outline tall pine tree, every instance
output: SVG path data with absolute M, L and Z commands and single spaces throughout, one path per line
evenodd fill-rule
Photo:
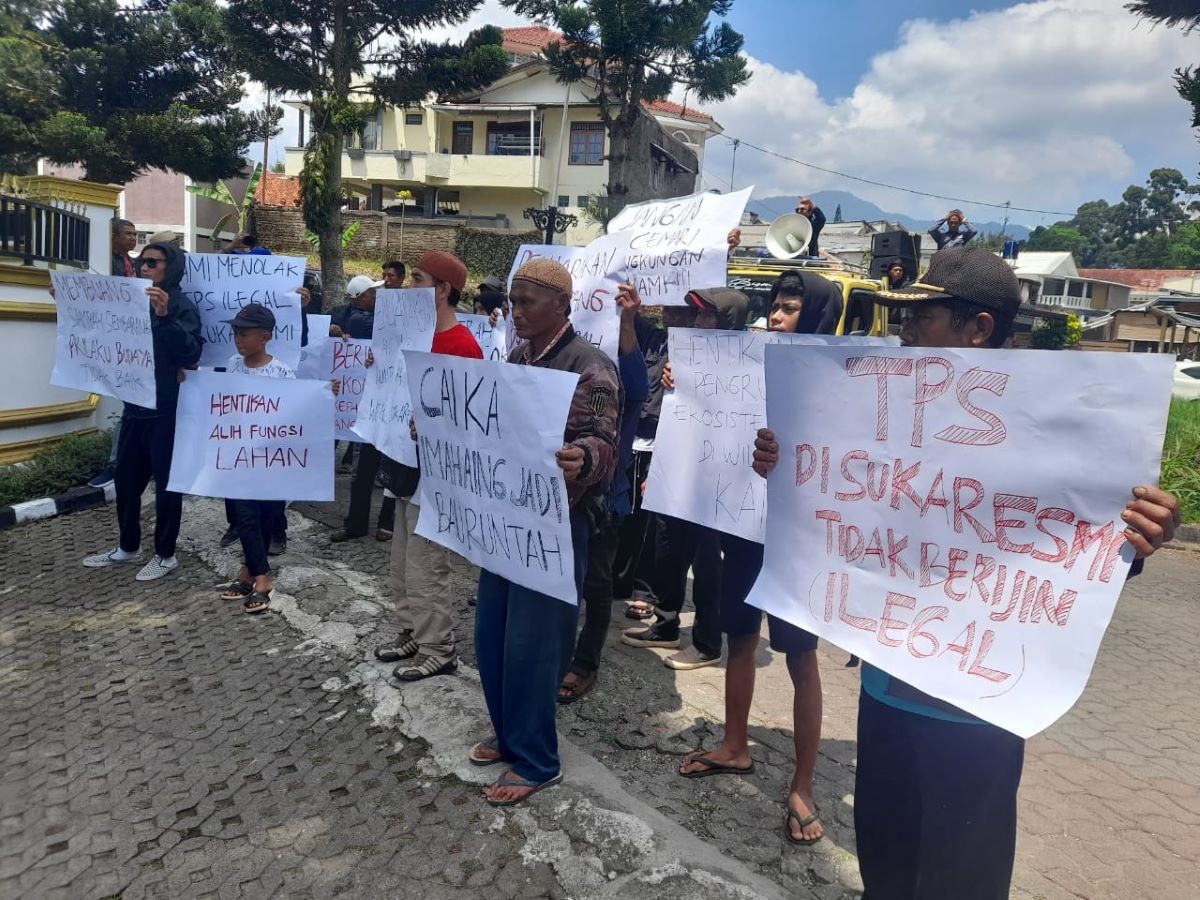
M 339 302 L 345 286 L 342 259 L 342 152 L 347 138 L 364 130 L 369 112 L 379 104 L 418 105 L 432 96 L 465 92 L 485 86 L 507 70 L 508 58 L 500 45 L 502 36 L 498 28 L 485 28 L 471 34 L 462 44 L 431 42 L 420 37 L 428 28 L 463 23 L 482 0 L 230 0 L 227 9 L 228 26 L 241 62 L 249 75 L 272 89 L 305 96 L 311 113 L 311 135 L 306 147 L 301 182 L 305 224 L 317 234 L 326 295 Z
M 741 35 L 725 22 L 709 25 L 710 17 L 725 17 L 733 0 L 580 0 L 571 3 L 558 0 L 501 0 L 507 6 L 532 19 L 551 23 L 563 33 L 565 40 L 549 45 L 543 53 L 560 82 L 569 83 L 591 78 L 597 82 L 600 113 L 609 137 L 608 213 L 611 217 L 633 199 L 629 197 L 630 170 L 639 163 L 630 139 L 644 104 L 664 99 L 675 90 L 683 87 L 689 99 L 707 103 L 730 97 L 749 78 Z
M 123 183 L 149 168 L 173 169 L 203 181 L 232 176 L 244 170 L 243 150 L 271 125 L 262 114 L 247 113 L 235 107 L 243 99 L 242 79 L 233 65 L 222 15 L 214 0 L 143 0 L 139 3 L 93 0 L 0 0 L 0 168 L 13 172 L 29 171 L 40 156 L 61 163 L 80 163 L 91 181 Z

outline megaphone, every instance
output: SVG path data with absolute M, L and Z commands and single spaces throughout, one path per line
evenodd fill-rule
M 778 218 L 771 224 L 765 237 L 766 248 L 774 259 L 789 259 L 798 257 L 805 253 L 812 238 L 812 226 L 807 217 L 797 213 L 793 213 Z

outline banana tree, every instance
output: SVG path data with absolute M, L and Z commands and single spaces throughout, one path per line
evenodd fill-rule
M 236 216 L 237 224 L 237 233 L 242 234 L 246 231 L 250 214 L 253 208 L 263 169 L 261 163 L 256 165 L 247 183 L 245 191 L 240 202 L 236 200 L 225 181 L 218 181 L 215 187 L 190 185 L 185 189 L 191 193 L 230 207 L 233 211 L 222 216 L 213 227 L 211 234 L 212 243 L 216 248 L 220 243 L 220 234 L 225 228 L 230 219 Z
M 344 229 L 341 238 L 341 248 L 343 252 L 347 250 L 353 238 L 361 228 L 361 222 L 354 222 Z M 312 245 L 314 249 L 319 249 L 319 244 L 320 238 L 315 232 L 305 229 L 305 239 Z

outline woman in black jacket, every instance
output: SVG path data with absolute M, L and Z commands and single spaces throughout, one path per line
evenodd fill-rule
M 167 490 L 173 450 L 180 374 L 183 369 L 194 368 L 200 359 L 202 342 L 200 317 L 196 305 L 182 295 L 180 287 L 185 271 L 186 253 L 171 244 L 148 244 L 135 263 L 140 276 L 153 282 L 148 289 L 156 387 L 156 409 L 125 403 L 117 450 L 115 478 L 116 503 L 120 537 L 117 549 L 85 558 L 83 565 L 92 569 L 140 562 L 144 556 L 141 546 L 141 497 L 152 476 L 155 482 L 156 510 L 154 545 L 155 555 L 135 576 L 140 582 L 159 579 L 178 567 L 175 550 L 181 522 L 182 495 Z

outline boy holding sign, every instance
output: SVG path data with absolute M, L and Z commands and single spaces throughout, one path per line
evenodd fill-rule
M 84 567 L 99 568 L 140 562 L 144 556 L 141 547 L 141 497 L 151 478 L 155 480 L 155 555 L 135 576 L 140 582 L 160 579 L 178 567 L 175 552 L 182 516 L 182 494 L 167 490 L 173 452 L 180 375 L 186 368 L 194 368 L 200 359 L 202 345 L 200 315 L 196 307 L 179 289 L 185 272 L 185 253 L 172 245 L 149 244 L 136 261 L 137 274 L 154 282 L 147 292 L 151 308 L 156 406 L 153 410 L 126 402 L 119 431 L 115 469 L 116 508 L 120 534 L 118 548 L 85 558 Z
M 244 564 L 238 576 L 221 595 L 222 599 L 243 601 L 244 611 L 250 615 L 267 611 L 272 590 L 268 549 L 277 519 L 284 514 L 284 501 L 235 499 L 230 501 L 235 525 L 243 549 Z M 226 365 L 226 373 L 293 379 L 295 374 L 292 369 L 266 352 L 267 344 L 274 335 L 275 317 L 271 310 L 257 303 L 251 303 L 241 309 L 235 317 L 224 322 L 232 327 L 237 352 Z
M 961 898 L 1000 900 L 1008 899 L 1016 844 L 1016 800 L 1023 767 L 1024 739 L 928 694 L 864 661 L 858 723 L 858 750 L 854 802 L 857 847 L 866 900 Z M 983 248 L 953 248 L 936 253 L 927 275 L 907 288 L 877 292 L 874 299 L 907 310 L 900 335 L 905 347 L 963 350 L 1002 347 L 1021 303 L 1017 278 L 1003 260 Z M 1152 486 L 1138 486 L 1121 517 L 1127 526 L 1124 537 L 1142 559 L 1171 539 L 1180 520 L 1176 498 Z M 763 428 L 755 441 L 755 469 L 764 477 L 778 465 L 780 448 L 774 432 Z M 879 627 L 879 645 L 885 645 L 894 622 Z M 1021 521 L 1001 521 L 1004 527 L 1019 528 Z M 770 547 L 763 578 L 771 568 Z M 1136 574 L 1142 564 L 1138 560 L 1129 574 Z

